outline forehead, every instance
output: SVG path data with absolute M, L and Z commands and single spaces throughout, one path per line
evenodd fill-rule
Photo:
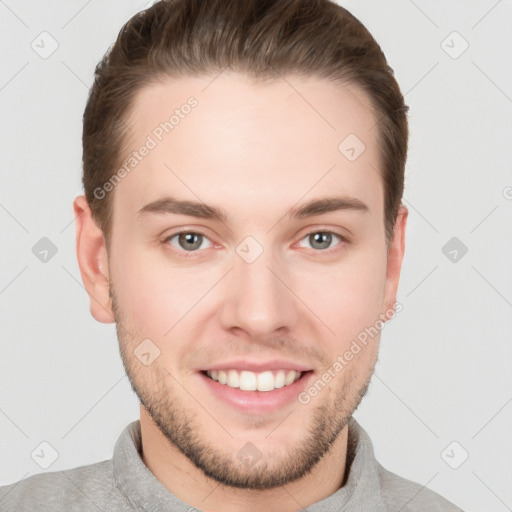
M 240 214 L 249 216 L 262 208 L 274 215 L 313 198 L 337 195 L 354 197 L 369 205 L 371 209 L 381 210 L 383 203 L 381 179 L 379 175 L 380 159 L 377 143 L 376 117 L 368 97 L 357 87 L 337 84 L 322 78 L 288 76 L 265 82 L 256 82 L 238 73 L 222 73 L 215 77 L 182 77 L 148 85 L 137 94 L 126 123 L 131 127 L 125 155 L 126 162 L 134 152 L 140 152 L 137 162 L 115 190 L 114 201 L 124 214 L 134 214 L 147 203 L 169 196 L 198 201 L 236 211 Z

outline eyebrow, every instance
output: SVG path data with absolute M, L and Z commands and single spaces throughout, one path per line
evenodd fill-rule
M 137 217 L 139 218 L 148 214 L 178 214 L 196 217 L 204 219 L 211 219 L 226 223 L 228 219 L 226 210 L 217 206 L 208 205 L 205 203 L 187 200 L 181 200 L 171 197 L 164 197 L 143 206 L 137 213 Z M 351 197 L 326 197 L 324 198 L 314 199 L 299 206 L 289 209 L 285 214 L 291 219 L 295 218 L 302 219 L 337 211 L 344 210 L 352 210 L 364 212 L 369 212 L 368 206 L 359 199 Z

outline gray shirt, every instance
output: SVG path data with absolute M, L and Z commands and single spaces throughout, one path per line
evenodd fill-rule
M 197 510 L 178 498 L 164 487 L 144 464 L 140 454 L 141 442 L 140 421 L 136 420 L 125 427 L 115 445 L 112 459 L 71 469 L 37 474 L 9 485 L 0 487 L 0 512 L 50 511 L 54 512 L 99 511 L 140 511 L 155 512 L 162 511 L 193 512 Z M 429 489 L 386 470 L 375 458 L 372 444 L 368 435 L 355 419 L 351 417 L 349 425 L 346 470 L 348 474 L 345 485 L 329 496 L 301 510 L 312 512 L 442 512 L 463 512 L 459 508 Z

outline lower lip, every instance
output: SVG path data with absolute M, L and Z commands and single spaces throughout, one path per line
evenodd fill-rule
M 245 391 L 222 384 L 208 377 L 200 372 L 199 374 L 202 379 L 209 388 L 218 398 L 244 412 L 268 413 L 282 408 L 296 400 L 298 396 L 307 386 L 314 375 L 314 371 L 308 371 L 303 374 L 300 379 L 289 385 L 269 391 Z

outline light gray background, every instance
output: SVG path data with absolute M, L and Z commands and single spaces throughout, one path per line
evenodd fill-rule
M 369 392 L 355 415 L 372 438 L 378 460 L 390 470 L 432 488 L 467 511 L 512 511 L 512 341 L 512 142 L 512 1 L 347 0 L 342 2 L 372 31 L 395 71 L 410 110 L 411 139 L 404 200 L 410 211 L 406 253 L 398 298 L 404 310 L 384 328 L 379 361 Z M 2 163 L 0 210 L 2 237 L 0 288 L 2 347 L 0 359 L 0 485 L 4 485 L 45 470 L 30 457 L 43 440 L 53 445 L 59 456 L 47 471 L 61 470 L 110 458 L 115 441 L 126 424 L 138 418 L 138 403 L 121 366 L 114 326 L 97 323 L 92 317 L 76 261 L 72 201 L 80 193 L 82 115 L 95 66 L 128 18 L 150 4 L 137 1 L 0 1 L 0 46 L 2 53 L 0 84 Z M 57 254 L 44 264 L 32 252 L 33 245 L 46 236 L 59 248 Z M 441 250 L 454 235 L 469 248 L 466 254 L 453 263 Z M 45 30 L 59 43 L 56 51 L 44 60 L 31 47 L 33 40 L 39 47 Z M 452 32 L 457 31 L 470 47 L 460 55 L 464 41 Z M 450 467 L 460 464 L 467 451 L 469 457 L 457 470 Z

